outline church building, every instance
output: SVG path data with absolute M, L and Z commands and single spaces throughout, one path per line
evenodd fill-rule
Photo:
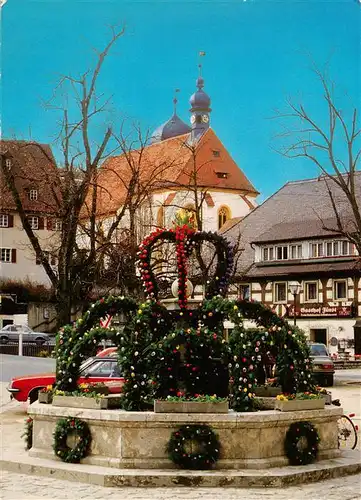
M 140 183 L 144 190 L 144 199 L 143 208 L 138 215 L 140 224 L 145 226 L 138 236 L 141 237 L 157 227 L 171 227 L 178 211 L 184 209 L 191 213 L 197 214 L 203 230 L 216 231 L 238 221 L 256 207 L 256 198 L 259 193 L 234 161 L 210 125 L 211 121 L 211 99 L 204 90 L 204 79 L 200 74 L 196 81 L 196 90 L 190 99 L 190 126 L 180 119 L 177 113 L 177 99 L 173 99 L 174 111 L 172 117 L 154 131 L 149 141 L 140 149 L 108 158 L 102 166 L 98 179 L 98 218 L 105 220 L 111 220 L 125 203 L 130 183 L 135 171 L 139 172 Z

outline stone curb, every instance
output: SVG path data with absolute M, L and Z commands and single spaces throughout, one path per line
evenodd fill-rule
M 0 463 L 1 469 L 21 474 L 33 475 L 109 487 L 194 487 L 198 486 L 207 487 L 227 487 L 240 488 L 263 487 L 281 487 L 313 482 L 355 474 L 361 472 L 361 456 L 358 450 L 343 453 L 343 458 L 320 461 L 310 465 L 297 467 L 293 466 L 253 470 L 224 470 L 204 471 L 121 469 L 117 471 L 111 468 L 93 466 L 82 464 L 70 464 L 49 460 L 32 458 L 24 454 L 15 455 L 15 454 L 4 455 Z

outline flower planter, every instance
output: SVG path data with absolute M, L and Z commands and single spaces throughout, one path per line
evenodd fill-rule
M 60 407 L 69 407 L 87 409 L 108 409 L 108 399 L 103 397 L 104 398 L 96 398 L 80 396 L 64 396 L 54 395 L 52 405 Z
M 93 389 L 91 386 L 90 390 L 95 392 L 99 394 L 105 395 L 109 395 L 110 391 L 108 386 L 106 384 L 104 387 L 100 387 Z
M 276 400 L 275 409 L 285 412 L 290 411 L 296 411 L 311 410 L 324 409 L 325 401 L 324 397 L 319 399 L 315 399 L 293 400 L 286 400 L 282 401 Z
M 274 397 L 278 395 L 282 394 L 282 388 L 280 387 L 266 386 L 258 386 L 260 387 L 255 387 L 254 392 L 257 398 L 258 397 Z
M 332 394 L 330 393 L 326 393 L 328 394 L 322 394 L 322 395 L 325 400 L 325 404 L 327 405 L 331 405 L 332 403 Z
M 39 403 L 47 404 L 51 404 L 52 402 L 53 396 L 52 392 L 39 392 L 38 395 L 38 399 Z
M 154 412 L 157 413 L 228 413 L 229 407 L 228 401 L 214 402 L 207 402 L 185 401 L 174 402 L 163 400 L 154 400 Z

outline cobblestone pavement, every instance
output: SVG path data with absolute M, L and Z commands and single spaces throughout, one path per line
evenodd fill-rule
M 151 489 L 127 488 L 113 489 L 34 476 L 29 476 L 10 473 L 3 471 L 0 484 L 1 488 L 0 498 L 4 500 L 75 500 L 159 500 L 253 500 L 266 499 L 289 500 L 343 500 L 361 500 L 361 474 L 352 476 L 289 488 L 255 489 L 213 488 L 157 488 Z

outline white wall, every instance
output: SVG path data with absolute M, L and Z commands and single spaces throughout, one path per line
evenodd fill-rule
M 248 214 L 250 209 L 247 203 L 242 199 L 238 193 L 230 192 L 213 191 L 209 189 L 207 191 L 211 196 L 215 206 L 210 208 L 204 200 L 202 207 L 203 229 L 209 231 L 218 231 L 218 210 L 223 206 L 227 206 L 231 213 L 231 217 L 242 217 Z M 183 191 L 177 191 L 176 195 L 169 206 L 164 207 L 165 211 L 166 227 L 171 227 L 172 223 L 179 208 L 187 205 L 194 204 L 194 195 L 190 192 L 185 190 Z M 153 219 L 156 224 L 158 210 L 166 201 L 169 195 L 175 191 L 166 191 L 168 192 L 155 193 L 153 197 Z M 254 198 L 250 198 L 251 202 L 256 205 Z
M 0 228 L 0 248 L 5 248 L 16 249 L 16 263 L 8 263 L 0 262 L 0 275 L 1 279 L 10 279 L 22 281 L 29 280 L 33 282 L 50 285 L 50 282 L 42 265 L 37 265 L 35 255 L 30 242 L 22 226 L 20 217 L 14 212 L 14 227 L 10 228 Z M 46 219 L 45 221 L 44 230 L 35 231 L 39 239 L 40 245 L 44 250 L 53 251 L 58 247 L 58 233 L 55 231 L 50 231 L 46 229 Z

